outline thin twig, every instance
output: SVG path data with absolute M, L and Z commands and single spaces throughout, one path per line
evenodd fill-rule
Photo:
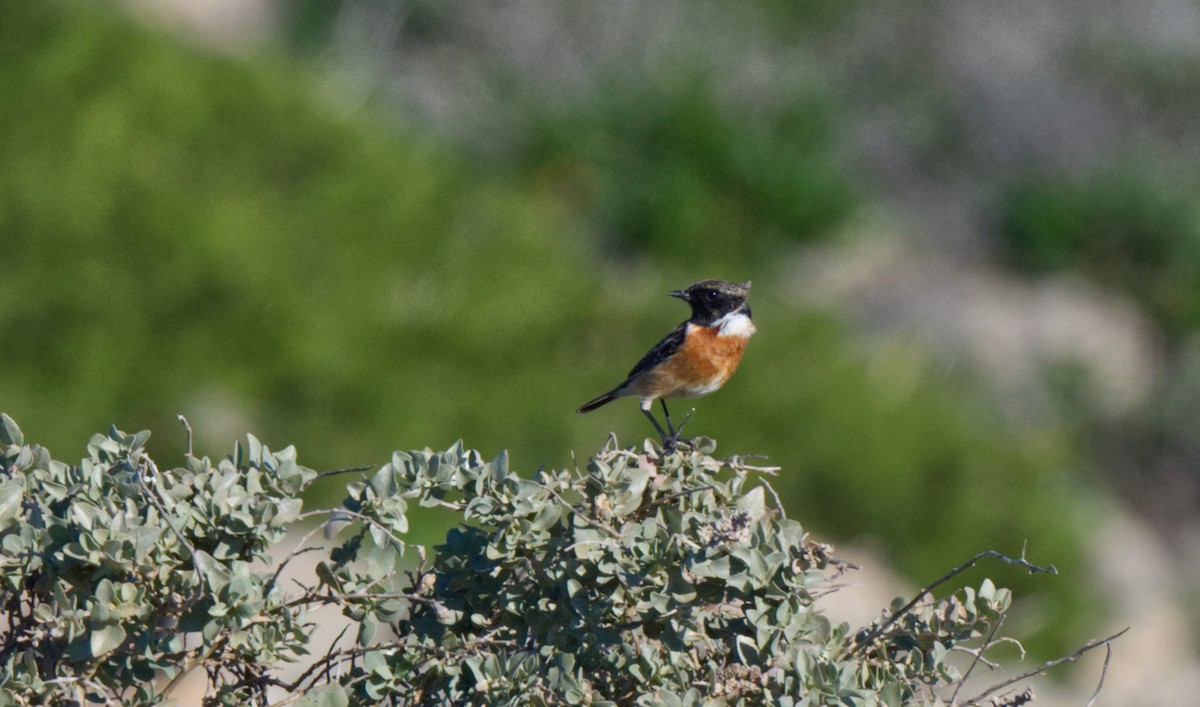
M 708 490 L 712 490 L 715 488 L 711 485 L 701 485 L 703 486 L 694 487 L 658 497 L 656 505 L 664 505 L 666 502 L 695 493 Z
M 321 548 L 314 546 L 310 546 L 306 547 L 306 543 L 310 540 L 312 536 L 323 528 L 323 525 L 318 525 L 304 535 L 297 544 L 295 549 L 285 558 L 281 561 L 270 579 L 265 585 L 263 592 L 264 595 L 268 594 L 275 585 L 279 577 L 289 562 L 300 554 L 310 551 L 320 550 Z
M 1030 686 L 1019 692 L 1010 693 L 997 697 L 991 701 L 991 707 L 1019 707 L 1031 703 L 1035 700 L 1034 687 Z
M 380 600 L 401 599 L 431 607 L 436 607 L 441 603 L 434 599 L 420 595 L 402 592 L 388 592 L 384 593 L 358 592 L 342 594 L 337 594 L 331 591 L 321 594 L 309 591 L 305 595 L 289 601 L 284 606 L 293 607 L 315 602 L 325 604 L 334 604 L 346 601 L 376 599 Z
M 1106 654 L 1102 669 L 1101 675 L 1099 681 L 1095 690 L 1084 707 L 1092 707 L 1099 695 L 1105 683 L 1112 655 L 1112 647 L 1110 642 L 1105 644 L 1106 648 Z
M 834 575 L 828 579 L 830 581 L 835 580 L 849 571 L 857 571 L 862 569 L 862 566 L 856 563 L 831 557 L 827 560 L 827 564 L 833 566 L 836 571 Z
M 715 487 L 711 485 L 702 485 L 658 497 L 654 502 L 641 506 L 630 516 L 637 519 L 643 518 L 647 516 L 656 509 L 667 505 L 670 501 L 687 496 L 694 493 L 709 490 L 713 490 Z
M 1087 642 L 1073 653 L 1045 662 L 1039 666 L 995 685 L 965 703 L 964 707 L 978 704 L 987 697 L 1008 686 L 1026 679 L 1043 674 L 1052 668 L 1064 663 L 1077 661 L 1082 655 L 1091 650 L 1102 645 L 1106 646 L 1127 632 L 1129 627 L 1105 638 Z
M 984 665 L 994 670 L 1001 668 L 1000 664 L 985 657 L 982 657 L 984 647 L 976 647 L 974 648 L 961 645 L 952 645 L 949 650 L 967 654 L 972 656 L 981 655 L 980 662 Z M 1018 662 L 1023 661 L 1027 655 L 1023 645 L 1013 637 L 1001 636 L 995 639 L 991 645 L 986 646 L 988 650 L 1002 644 L 1010 644 L 1015 646 L 1020 656 Z
M 768 481 L 765 479 L 760 479 L 760 483 L 770 492 L 776 504 L 776 507 L 780 514 L 780 518 L 787 519 L 786 511 L 778 494 Z
M 187 443 L 186 456 L 189 458 L 194 458 L 193 449 L 193 430 L 183 414 L 177 414 L 177 418 L 181 423 L 186 431 Z
M 959 680 L 950 699 L 950 704 L 955 704 L 960 691 L 970 677 L 971 674 L 983 658 L 983 654 L 986 649 L 993 644 L 996 635 L 1005 620 L 1006 616 L 1002 613 L 994 624 L 985 641 L 974 654 L 974 659 L 968 668 Z
M 362 647 L 358 646 L 340 650 L 340 651 L 327 653 L 323 659 L 314 662 L 288 686 L 288 691 L 298 695 L 297 689 L 309 678 L 319 671 L 321 667 L 329 668 L 334 662 L 376 649 L 379 646 Z
M 163 520 L 175 534 L 180 542 L 187 551 L 198 574 L 203 576 L 203 572 L 196 560 L 196 550 L 183 533 L 173 523 L 168 512 L 158 499 L 156 490 L 152 490 L 145 482 L 143 473 L 137 473 L 136 477 L 138 484 L 150 502 L 159 512 Z M 153 482 L 157 485 L 160 477 L 160 473 L 154 461 L 148 456 L 142 454 L 140 461 L 147 466 L 152 473 Z
M 347 624 L 333 641 L 326 652 L 326 668 L 324 672 L 324 676 L 327 682 L 330 678 L 330 671 L 332 668 L 330 661 L 332 655 L 338 644 L 352 625 Z
M 219 636 L 204 650 L 198 653 L 180 669 L 162 690 L 160 694 L 165 697 L 168 696 L 191 671 L 204 664 L 217 650 L 225 641 L 225 636 Z
M 383 524 L 371 517 L 339 506 L 338 508 L 316 509 L 299 514 L 296 518 L 297 522 L 303 520 L 323 514 L 331 515 L 335 513 L 343 514 L 352 517 L 379 528 L 385 532 L 392 541 L 401 547 L 405 547 L 406 543 L 400 538 L 393 533 Z
M 776 477 L 783 467 L 773 466 L 761 466 L 751 465 L 746 463 L 746 459 L 760 458 L 765 459 L 767 455 L 759 454 L 750 454 L 746 455 L 733 455 L 724 463 L 728 468 L 736 473 L 742 473 L 750 471 L 754 471 Z
M 270 704 L 270 707 L 283 707 L 297 701 L 302 698 L 306 697 L 308 692 L 315 688 L 317 683 L 314 677 L 314 679 L 307 689 L 300 691 L 290 690 L 291 694 L 280 701 Z M 353 693 L 353 688 L 358 685 L 375 677 L 370 673 L 365 673 L 344 682 L 339 683 L 341 687 L 349 693 Z M 332 684 L 332 677 L 327 672 L 324 676 L 327 684 Z M 404 687 L 410 687 L 408 683 L 402 680 L 398 680 Z M 383 703 L 386 704 L 403 704 L 395 702 Z
M 819 586 L 807 590 L 809 595 L 814 599 L 814 601 L 850 587 L 855 587 L 864 586 L 860 583 L 844 582 L 836 582 L 822 581 Z
M 598 457 L 613 456 L 625 457 L 630 459 L 639 460 L 644 456 L 644 452 L 640 452 L 635 448 L 628 448 L 620 447 L 615 434 L 610 432 L 608 439 L 604 447 Z M 646 438 L 643 442 L 644 447 L 646 442 L 650 442 L 652 438 Z
M 831 557 L 826 557 L 824 561 L 827 567 L 833 567 L 833 573 L 825 578 L 808 590 L 814 600 L 850 586 L 856 586 L 856 583 L 843 583 L 837 581 L 848 572 L 854 570 L 860 570 L 861 566 L 857 564 Z M 810 550 L 806 547 L 805 552 L 811 554 Z
M 621 546 L 611 540 L 580 540 L 569 545 L 564 548 L 564 552 L 569 552 L 580 546 L 587 545 L 601 545 L 619 551 L 623 550 Z
M 316 478 L 324 478 L 346 473 L 369 471 L 376 467 L 369 465 L 360 466 L 324 471 L 318 473 Z
M 918 591 L 914 598 L 893 614 L 888 619 L 856 641 L 850 652 L 853 655 L 864 649 L 866 645 L 880 636 L 903 616 L 909 612 L 936 588 L 969 569 L 983 559 L 991 557 L 1013 565 L 1017 565 L 1028 569 L 1030 573 L 1048 573 L 1057 574 L 1057 568 L 1053 565 L 1041 567 L 1028 562 L 1023 556 L 1015 559 L 993 550 L 980 552 L 964 563 Z
M 551 487 L 544 485 L 541 486 L 557 499 L 562 504 L 571 511 L 578 517 L 593 527 L 604 531 L 618 541 L 622 538 L 621 534 L 609 526 L 583 513 L 567 501 Z
M 421 651 L 427 654 L 436 653 L 446 653 L 447 649 L 441 646 L 432 646 L 397 641 L 393 642 L 379 643 L 369 646 L 355 646 L 332 653 L 310 665 L 301 675 L 288 686 L 288 691 L 294 694 L 278 704 L 286 704 L 304 693 L 298 691 L 305 681 L 313 678 L 322 666 L 329 668 L 335 664 L 354 659 L 373 651 Z M 477 646 L 511 648 L 517 645 L 514 641 L 505 639 L 488 639 L 478 638 L 467 641 L 462 645 L 469 649 Z M 310 688 L 316 683 L 310 683 Z

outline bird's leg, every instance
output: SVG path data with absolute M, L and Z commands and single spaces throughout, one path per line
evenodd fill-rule
M 660 398 L 660 403 L 663 409 L 670 435 L 670 439 L 664 439 L 664 451 L 669 453 L 674 450 L 675 446 L 679 441 L 690 442 L 689 440 L 680 438 L 680 434 L 683 428 L 694 412 L 694 408 L 688 412 L 681 424 L 676 428 L 672 423 L 668 409 L 664 399 Z
M 644 414 L 650 421 L 660 436 L 665 451 L 667 451 L 667 447 L 670 436 L 663 429 L 648 408 L 641 408 Z M 671 445 L 673 448 L 673 443 Z
M 659 401 L 662 407 L 670 436 L 675 440 L 677 437 L 677 432 L 672 423 L 668 408 L 664 399 L 660 397 Z

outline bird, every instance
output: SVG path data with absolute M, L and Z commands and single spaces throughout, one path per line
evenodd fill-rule
M 672 452 L 680 440 L 680 432 L 690 417 L 690 412 L 677 429 L 673 424 L 666 403 L 666 398 L 689 398 L 707 395 L 723 386 L 738 367 L 749 339 L 756 331 L 748 301 L 751 282 L 736 283 L 718 279 L 707 279 L 695 283 L 684 289 L 670 291 L 668 295 L 684 300 L 691 307 L 691 317 L 677 326 L 643 356 L 628 374 L 626 380 L 611 390 L 585 403 L 575 411 L 581 414 L 591 412 L 621 397 L 640 397 L 640 408 L 660 436 L 664 453 Z M 660 401 L 667 426 L 665 431 L 652 413 L 653 402 Z

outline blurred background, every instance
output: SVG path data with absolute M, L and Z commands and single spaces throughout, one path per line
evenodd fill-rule
M 825 2 L 362 0 L 22 0 L 0 4 L 0 406 L 61 460 L 80 457 L 89 434 L 109 427 L 153 430 L 151 452 L 170 460 L 185 449 L 178 412 L 195 428 L 197 452 L 219 458 L 248 430 L 275 448 L 296 443 L 301 463 L 321 470 L 387 461 L 392 449 L 446 447 L 458 439 L 490 456 L 509 448 L 516 469 L 582 463 L 612 432 L 634 445 L 652 431 L 631 400 L 579 417 L 573 409 L 614 384 L 688 310 L 665 292 L 703 278 L 752 279 L 757 335 L 731 384 L 697 403 L 688 432 L 717 438 L 720 454 L 764 454 L 784 471 L 774 483 L 793 517 L 867 566 L 856 622 L 985 548 L 1057 565 L 1057 578 L 989 565 L 977 571 L 1017 590 L 1017 610 L 1005 630 L 1028 639 L 1026 666 L 1124 627 L 1099 705 L 1177 705 L 1199 691 L 1200 497 L 1200 6 L 1184 0 Z M 1047 704 L 1082 704 L 1095 687 L 1103 656 L 1091 656 L 1040 690 Z M 416 524 L 418 541 L 436 543 L 448 519 Z

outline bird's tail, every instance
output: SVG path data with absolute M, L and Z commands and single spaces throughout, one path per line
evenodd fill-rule
M 575 411 L 580 414 L 590 412 L 614 400 L 618 397 L 615 390 L 604 394 L 584 404 Z

